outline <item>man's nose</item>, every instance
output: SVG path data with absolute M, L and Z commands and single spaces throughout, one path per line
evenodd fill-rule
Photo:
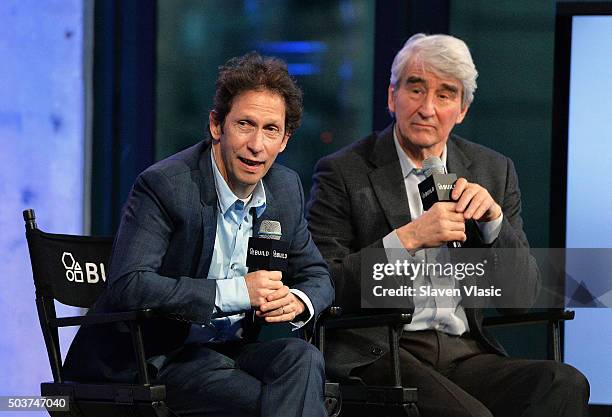
M 249 139 L 247 145 L 249 149 L 252 153 L 256 154 L 262 151 L 264 146 L 263 147 L 265 138 L 263 129 L 255 129 L 255 130 Z
M 423 100 L 420 107 L 419 108 L 419 113 L 421 117 L 426 118 L 434 116 L 435 112 L 434 98 L 432 94 L 427 94 L 423 99 Z

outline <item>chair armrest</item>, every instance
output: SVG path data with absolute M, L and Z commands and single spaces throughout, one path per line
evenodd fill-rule
M 324 320 L 320 323 L 328 329 L 364 328 L 373 327 L 378 327 L 392 325 L 400 325 L 412 323 L 412 314 L 408 313 L 385 313 L 387 314 L 373 315 L 352 315 L 344 317 L 322 319 Z
M 342 315 L 342 308 L 333 305 L 329 310 L 325 312 L 319 320 L 319 324 L 327 329 L 365 328 L 372 327 L 391 326 L 398 326 L 411 323 L 412 318 L 412 313 L 399 311 L 386 312 L 382 313 L 362 314 L 354 314 Z
M 73 316 L 69 317 L 53 318 L 49 320 L 49 325 L 55 328 L 80 325 L 84 326 L 100 324 L 121 322 L 126 323 L 129 327 L 138 368 L 138 375 L 139 383 L 148 386 L 150 385 L 150 379 L 148 374 L 141 323 L 145 320 L 158 317 L 173 318 L 171 315 L 162 315 L 151 309 L 142 309 L 133 311 L 104 313 L 94 313 L 81 316 Z
M 557 311 L 537 312 L 506 316 L 486 317 L 483 322 L 483 326 L 497 326 L 518 325 L 527 324 L 546 323 L 560 321 L 573 320 L 575 315 L 575 311 L 565 310 L 555 310 Z
M 65 327 L 82 325 L 84 326 L 108 323 L 123 322 L 136 321 L 159 317 L 159 316 L 153 309 L 144 309 L 138 310 L 124 312 L 102 313 L 95 313 L 82 316 L 74 316 L 49 319 L 51 327 Z

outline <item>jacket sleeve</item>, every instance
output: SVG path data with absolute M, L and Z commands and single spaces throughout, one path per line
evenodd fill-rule
M 502 290 L 504 294 L 504 308 L 516 306 L 523 310 L 527 310 L 536 300 L 540 287 L 539 270 L 535 258 L 530 254 L 528 241 L 523 229 L 523 221 L 521 215 L 521 195 L 518 183 L 518 177 L 514 165 L 510 159 L 506 157 L 506 181 L 503 201 L 497 203 L 501 205 L 504 217 L 498 238 L 493 242 L 492 247 L 499 271 L 495 274 L 496 278 L 496 283 Z
M 371 248 L 383 248 L 382 238 L 374 241 L 365 247 L 361 247 L 355 228 L 351 213 L 351 203 L 347 188 L 342 174 L 333 161 L 327 158 L 322 158 L 316 165 L 307 213 L 308 222 L 313 238 L 329 267 L 336 291 L 336 303 L 347 313 L 359 311 L 361 307 L 361 258 L 363 250 Z
M 160 271 L 174 233 L 180 219 L 176 209 L 180 201 L 177 197 L 170 179 L 162 172 L 149 169 L 138 177 L 128 198 L 118 232 L 116 236 L 110 266 L 107 296 L 113 309 L 124 310 L 151 308 L 176 319 L 205 324 L 209 323 L 214 308 L 215 294 L 215 284 L 213 280 L 201 279 L 185 276 L 174 277 L 164 276 Z
M 313 304 L 315 320 L 321 312 L 331 305 L 334 299 L 334 290 L 327 266 L 313 240 L 303 213 L 305 205 L 302 186 L 299 177 L 295 174 L 296 187 L 300 201 L 297 226 L 291 241 L 289 252 L 289 275 L 292 279 L 287 283 L 290 288 L 298 289 L 307 295 Z M 314 319 L 309 323 L 314 323 Z

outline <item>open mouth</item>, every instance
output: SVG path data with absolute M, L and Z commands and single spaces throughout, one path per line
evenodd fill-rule
M 253 167 L 254 167 L 265 164 L 261 161 L 256 161 L 240 157 L 237 158 L 246 165 Z

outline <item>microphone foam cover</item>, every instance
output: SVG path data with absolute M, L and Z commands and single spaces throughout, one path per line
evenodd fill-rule
M 271 220 L 262 220 L 259 231 L 259 237 L 269 239 L 276 240 L 280 240 L 282 235 L 282 230 L 281 225 L 279 221 Z
M 434 156 L 426 158 L 423 162 L 423 169 L 427 178 L 433 174 L 446 174 L 446 169 L 443 163 L 440 158 Z

